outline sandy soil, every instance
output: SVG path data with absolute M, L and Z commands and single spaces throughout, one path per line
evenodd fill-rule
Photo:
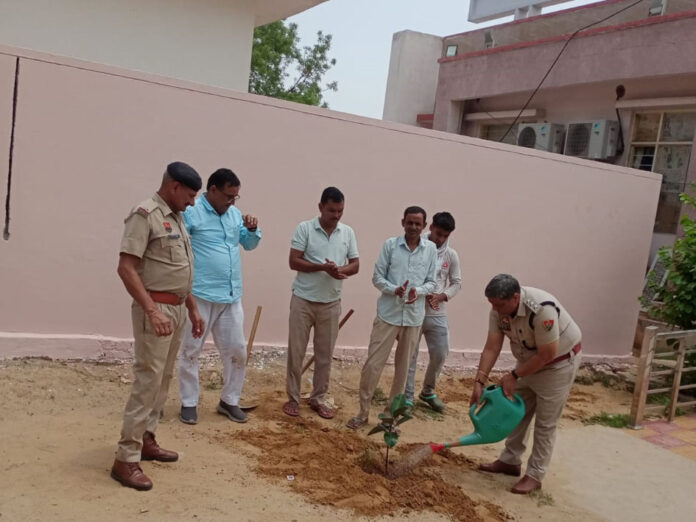
M 379 435 L 367 438 L 368 427 L 355 434 L 343 426 L 356 412 L 359 365 L 336 360 L 332 380 L 331 399 L 339 409 L 335 420 L 322 420 L 304 404 L 299 418 L 289 418 L 280 411 L 284 398 L 284 360 L 278 355 L 262 354 L 251 362 L 243 400 L 260 403 L 243 426 L 214 413 L 220 386 L 219 364 L 213 360 L 204 363 L 199 425 L 187 426 L 178 421 L 178 385 L 174 382 L 157 438 L 164 447 L 180 451 L 180 460 L 174 464 L 143 463 L 143 468 L 156 484 L 151 492 L 137 492 L 120 486 L 108 476 L 131 379 L 129 364 L 66 363 L 41 360 L 0 361 L 0 392 L 4 400 L 0 415 L 0 520 L 348 520 L 364 519 L 437 520 L 539 520 L 543 521 L 642 520 L 647 512 L 639 500 L 642 472 L 637 468 L 649 452 L 649 466 L 659 465 L 665 451 L 612 428 L 584 427 L 580 420 L 598 412 L 627 412 L 630 395 L 596 385 L 576 385 L 566 410 L 559 435 L 559 449 L 541 495 L 522 497 L 507 492 L 515 478 L 486 475 L 475 470 L 477 462 L 495 458 L 501 445 L 461 448 L 431 457 L 407 475 L 391 481 L 380 474 L 384 445 Z M 449 408 L 443 416 L 419 406 L 415 419 L 402 425 L 403 432 L 393 460 L 419 443 L 450 440 L 471 432 L 467 404 L 472 379 L 457 371 L 443 375 L 439 391 Z M 658 488 L 669 490 L 677 514 L 693 502 L 691 493 L 674 488 L 665 477 Z M 605 468 L 614 454 L 632 463 L 629 467 L 617 465 L 624 477 Z M 696 481 L 696 463 L 682 458 L 680 473 Z M 381 387 L 387 390 L 391 369 L 387 368 Z M 573 477 L 580 476 L 584 482 L 575 485 Z M 634 500 L 617 503 L 623 496 Z

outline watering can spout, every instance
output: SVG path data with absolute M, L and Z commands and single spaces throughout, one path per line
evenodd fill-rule
M 483 443 L 481 435 L 477 431 L 468 435 L 464 436 L 459 439 L 459 445 L 463 446 L 480 444 Z

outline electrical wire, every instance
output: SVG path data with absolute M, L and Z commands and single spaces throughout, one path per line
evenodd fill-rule
M 537 86 L 527 100 L 524 105 L 508 128 L 504 135 L 499 141 L 501 142 L 505 139 L 519 119 L 541 87 L 549 75 L 567 47 L 577 34 L 587 29 L 610 19 L 644 1 L 645 0 L 637 0 L 631 4 L 622 8 L 610 15 L 604 18 L 582 27 L 573 32 L 566 41 Z

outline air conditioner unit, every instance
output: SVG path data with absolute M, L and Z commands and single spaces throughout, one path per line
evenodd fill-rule
M 568 124 L 568 128 L 566 134 L 564 153 L 566 155 L 591 159 L 606 159 L 616 155 L 616 151 L 619 126 L 619 122 L 610 120 L 599 120 L 590 122 L 578 122 Z
M 557 153 L 562 152 L 564 129 L 563 125 L 547 123 L 534 123 L 532 124 L 520 124 L 518 129 L 517 140 L 517 145 L 534 149 Z

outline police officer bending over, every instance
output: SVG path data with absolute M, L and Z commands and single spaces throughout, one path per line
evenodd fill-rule
M 521 287 L 515 278 L 506 274 L 498 274 L 487 284 L 485 294 L 492 307 L 489 316 L 489 333 L 481 356 L 470 403 L 478 402 L 487 381 L 488 375 L 500 353 L 505 336 L 509 339 L 512 353 L 517 361 L 515 369 L 503 376 L 499 383 L 509 399 L 516 391 L 524 400 L 526 413 L 522 421 L 506 440 L 505 448 L 498 460 L 478 467 L 484 471 L 515 476 L 521 476 L 521 458 L 526 446 L 527 433 L 534 416 L 534 437 L 532 451 L 527 463 L 526 474 L 511 489 L 512 493 L 525 494 L 540 488 L 552 455 L 557 425 L 581 360 L 581 330 L 554 296 L 542 290 L 530 287 Z

